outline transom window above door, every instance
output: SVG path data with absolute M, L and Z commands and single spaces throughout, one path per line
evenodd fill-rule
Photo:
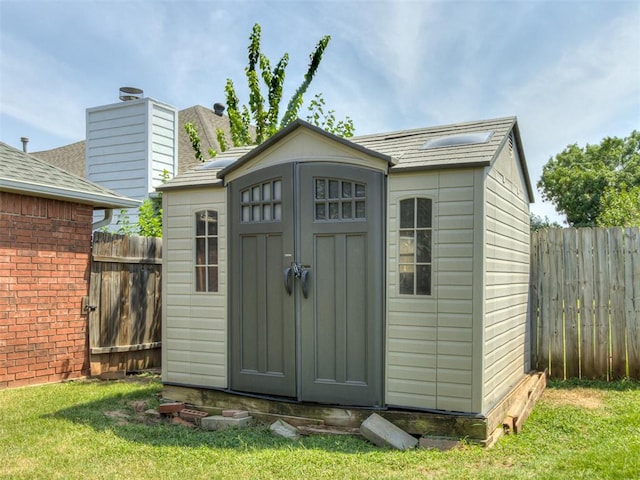
M 242 223 L 268 222 L 280 221 L 282 214 L 282 191 L 282 181 L 278 179 L 268 181 L 256 184 L 246 189 L 241 192 L 241 219 Z
M 344 180 L 328 178 L 314 178 L 314 186 L 315 220 L 322 221 L 345 221 L 362 220 L 366 219 L 366 189 L 365 185 L 360 183 Z

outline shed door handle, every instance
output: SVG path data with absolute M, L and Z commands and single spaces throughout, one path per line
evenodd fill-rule
M 288 295 L 290 296 L 292 292 L 292 267 L 288 267 L 284 269 L 284 283 L 285 289 Z
M 303 269 L 301 273 L 302 291 L 304 298 L 308 298 L 308 289 L 309 277 L 310 271 L 306 269 Z

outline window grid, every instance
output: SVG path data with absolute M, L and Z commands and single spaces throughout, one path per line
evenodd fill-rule
M 195 236 L 195 250 L 196 254 L 195 267 L 196 292 L 218 292 L 218 216 L 217 211 L 211 210 L 203 210 L 195 213 L 195 223 L 196 227 Z
M 399 258 L 399 293 L 407 295 L 431 295 L 432 281 L 432 200 L 425 198 L 413 198 L 400 201 Z
M 366 219 L 366 186 L 361 183 L 344 180 L 325 178 L 314 178 L 314 216 L 316 221 L 360 221 Z
M 254 185 L 246 189 L 241 192 L 241 223 L 274 222 L 281 221 L 282 211 L 281 197 L 282 195 L 282 180 L 276 179 Z

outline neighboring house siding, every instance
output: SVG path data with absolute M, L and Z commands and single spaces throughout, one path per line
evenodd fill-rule
M 87 117 L 86 178 L 90 180 L 131 198 L 141 199 L 147 194 L 147 127 L 148 123 L 145 103 L 137 102 L 125 102 L 110 107 L 100 107 L 87 110 Z
M 152 112 L 151 125 L 151 175 L 147 177 L 149 182 L 148 189 L 149 192 L 154 192 L 155 187 L 161 185 L 163 180 L 163 171 L 166 171 L 171 179 L 178 171 L 178 143 L 176 139 L 178 135 L 177 129 L 178 115 L 176 110 L 157 103 L 151 103 Z
M 485 292 L 484 409 L 490 409 L 520 379 L 528 369 L 529 352 L 527 327 L 530 239 L 528 197 L 517 153 L 507 145 L 500 154 L 486 179 L 485 276 Z
M 92 207 L 85 205 L 3 192 L 0 192 L 0 388 L 43 383 L 84 376 L 89 373 L 87 319 L 81 308 L 81 300 L 88 292 L 88 269 L 90 264 Z
M 452 410 L 471 411 L 473 364 L 473 295 L 474 189 L 474 171 L 468 169 L 405 174 L 390 174 L 388 181 L 388 260 L 386 376 L 386 403 L 395 405 Z M 399 203 L 403 198 L 424 197 L 433 198 L 433 271 L 431 296 L 408 296 L 398 294 L 398 223 Z
M 177 190 L 166 191 L 163 195 L 163 206 L 165 213 L 165 235 L 163 241 L 163 288 L 164 294 L 163 315 L 163 382 L 223 388 L 227 387 L 227 306 L 226 297 L 227 259 L 226 240 L 227 236 L 226 219 L 226 191 L 221 188 L 206 187 L 201 189 Z M 202 210 L 216 210 L 218 214 L 218 231 L 219 287 L 218 292 L 196 292 L 194 267 L 195 261 L 195 212 Z
M 167 170 L 169 177 L 173 177 L 177 169 L 177 141 L 175 140 L 177 124 L 177 111 L 172 107 L 157 102 L 149 98 L 88 109 L 86 121 L 86 178 L 123 195 L 138 200 L 145 200 L 162 181 L 163 170 Z M 137 208 L 128 209 L 129 222 L 136 223 L 138 218 Z

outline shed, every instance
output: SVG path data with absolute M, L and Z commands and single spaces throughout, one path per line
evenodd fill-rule
M 168 396 L 219 402 L 223 395 L 265 399 L 260 408 L 276 403 L 384 411 L 419 412 L 446 419 L 452 416 L 487 420 L 478 440 L 485 442 L 502 418 L 494 410 L 522 383 L 529 369 L 528 281 L 529 277 L 529 205 L 533 196 L 516 118 L 512 117 L 341 139 L 299 119 L 256 148 L 233 149 L 161 186 L 164 212 L 163 319 L 163 380 Z
M 87 312 L 82 309 L 82 298 L 88 294 L 88 289 L 93 211 L 132 207 L 139 203 L 51 165 L 1 142 L 0 144 L 0 388 L 56 381 L 83 376 L 89 373 L 89 357 L 87 323 Z

